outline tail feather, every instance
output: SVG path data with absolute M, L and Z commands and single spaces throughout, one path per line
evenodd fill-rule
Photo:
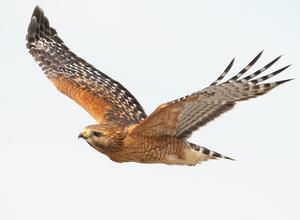
M 208 156 L 207 160 L 208 159 L 217 159 L 221 158 L 224 159 L 235 160 L 232 158 L 219 153 L 206 148 L 202 146 L 197 145 L 193 143 L 188 143 L 189 146 L 194 150 L 202 153 L 203 154 Z

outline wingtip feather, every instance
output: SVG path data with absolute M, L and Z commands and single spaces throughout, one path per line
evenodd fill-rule
M 287 82 L 294 80 L 296 78 L 292 78 L 288 79 L 275 82 L 277 83 L 275 84 L 280 85 Z
M 35 17 L 40 18 L 44 13 L 42 8 L 38 5 L 37 4 L 35 8 L 34 9 L 34 10 L 32 14 L 32 17 Z

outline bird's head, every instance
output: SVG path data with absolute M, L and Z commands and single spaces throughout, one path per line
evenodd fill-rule
M 115 131 L 112 129 L 107 129 L 106 126 L 102 126 L 98 124 L 96 125 L 90 125 L 84 128 L 80 134 L 79 134 L 78 138 L 82 138 L 86 140 L 91 146 L 103 153 L 106 153 L 107 150 L 118 147 L 121 143 L 122 137 L 119 132 Z

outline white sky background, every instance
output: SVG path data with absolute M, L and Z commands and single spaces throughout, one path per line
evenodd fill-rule
M 1 76 L 0 97 L 1 101 L 0 120 L 0 219 L 73 219 L 203 219 L 207 220 L 216 219 L 246 220 L 261 219 L 299 219 L 300 187 L 299 99 L 300 3 L 296 1 L 158 1 L 119 0 L 85 1 L 1 1 L 0 14 L 0 38 Z M 69 99 L 58 92 L 47 79 L 25 49 L 25 36 L 32 12 L 37 3 L 41 6 L 60 36 L 73 51 L 127 87 L 143 105 L 148 115 L 158 105 L 203 88 L 216 79 L 233 57 L 237 58 L 231 73 L 235 73 L 245 66 L 260 50 L 265 49 L 263 56 L 255 68 L 261 67 L 280 54 L 285 55 L 272 70 L 293 63 L 291 67 L 274 79 L 298 78 L 257 99 L 238 104 L 236 108 L 193 134 L 192 141 L 237 159 L 233 162 L 225 160 L 207 162 L 194 167 L 187 167 L 130 163 L 116 164 L 81 140 L 77 140 L 77 136 L 83 127 L 95 122 L 88 114 Z

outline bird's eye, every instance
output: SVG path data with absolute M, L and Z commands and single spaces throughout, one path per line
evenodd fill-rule
M 101 137 L 102 136 L 101 132 L 94 131 L 93 134 L 93 135 L 97 137 Z

